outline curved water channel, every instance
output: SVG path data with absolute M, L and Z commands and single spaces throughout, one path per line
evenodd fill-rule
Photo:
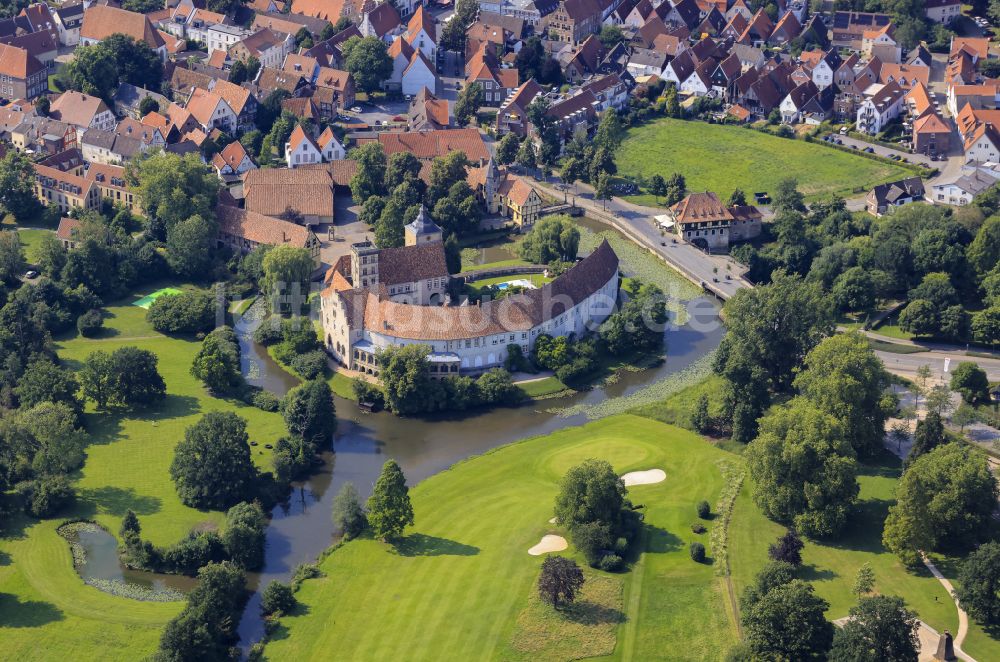
M 331 518 L 333 498 L 345 481 L 353 482 L 364 499 L 368 496 L 384 462 L 391 457 L 399 463 L 411 486 L 459 461 L 513 441 L 585 423 L 587 414 L 560 415 L 553 408 L 594 405 L 613 397 L 627 396 L 683 370 L 717 347 L 724 331 L 718 322 L 718 304 L 712 299 L 697 299 L 693 308 L 700 312 L 685 325 L 667 332 L 667 360 L 657 367 L 639 372 L 626 372 L 612 384 L 556 400 L 543 400 L 521 406 L 466 414 L 460 417 L 401 418 L 385 412 L 371 414 L 362 412 L 355 402 L 336 397 L 337 426 L 332 453 L 325 454 L 323 466 L 307 480 L 294 485 L 289 501 L 274 508 L 267 532 L 266 560 L 263 570 L 250 576 L 250 586 L 254 591 L 239 626 L 240 646 L 245 650 L 263 636 L 259 590 L 272 580 L 288 581 L 298 563 L 312 562 L 336 540 Z M 281 395 L 299 382 L 273 362 L 266 350 L 247 340 L 247 333 L 240 333 L 245 371 L 257 376 L 249 381 Z
M 323 455 L 324 464 L 307 480 L 295 483 L 288 501 L 275 507 L 266 534 L 266 555 L 262 571 L 248 575 L 249 588 L 254 591 L 239 625 L 240 645 L 244 651 L 263 637 L 264 625 L 260 615 L 260 589 L 273 580 L 287 582 L 298 564 L 312 562 L 336 540 L 331 515 L 333 498 L 345 482 L 352 481 L 364 499 L 368 496 L 384 462 L 391 457 L 400 464 L 411 486 L 459 461 L 513 441 L 585 423 L 588 409 L 612 399 L 631 396 L 687 369 L 717 348 L 724 331 L 719 319 L 719 304 L 713 298 L 697 297 L 686 302 L 686 323 L 666 330 L 667 361 L 644 371 L 624 372 L 610 384 L 562 398 L 538 401 L 515 407 L 468 413 L 453 417 L 401 418 L 388 413 L 363 413 L 353 401 L 335 398 L 338 426 L 331 451 Z M 105 531 L 81 536 L 87 559 L 78 569 L 84 578 L 108 579 L 153 588 L 189 589 L 195 580 L 185 577 L 130 571 L 120 565 L 115 538 Z M 252 341 L 252 331 L 258 323 L 247 316 L 237 321 L 236 328 L 242 351 L 242 370 L 248 381 L 281 396 L 300 381 L 276 364 L 265 349 Z M 501 255 L 489 255 L 487 259 L 502 259 Z

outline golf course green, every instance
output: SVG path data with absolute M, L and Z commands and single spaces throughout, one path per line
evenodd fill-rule
M 684 651 L 690 659 L 721 659 L 737 635 L 726 612 L 723 582 L 711 565 L 692 562 L 687 547 L 696 539 L 708 545 L 709 533 L 692 533 L 698 500 L 714 502 L 724 483 L 717 462 L 734 457 L 686 431 L 637 416 L 624 415 L 509 445 L 461 463 L 420 483 L 411 492 L 417 522 L 395 546 L 366 538 L 349 542 L 322 560 L 323 577 L 305 582 L 297 595 L 301 606 L 278 627 L 265 651 L 270 660 L 328 660 L 332 650 L 345 659 L 465 659 L 552 660 L 591 656 L 640 660 L 661 657 L 664 650 Z M 628 488 L 631 499 L 645 512 L 644 553 L 628 572 L 613 574 L 587 569 L 589 596 L 585 587 L 581 611 L 566 619 L 540 603 L 534 588 L 542 559 L 526 552 L 546 534 L 567 535 L 549 521 L 560 480 L 569 468 L 589 458 L 607 459 L 619 473 L 660 467 L 667 473 L 664 482 Z M 571 547 L 563 553 L 583 562 Z

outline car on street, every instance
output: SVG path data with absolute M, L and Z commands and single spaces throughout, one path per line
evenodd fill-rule
M 354 113 L 361 113 L 363 112 L 361 107 L 357 106 L 350 107 L 350 111 Z

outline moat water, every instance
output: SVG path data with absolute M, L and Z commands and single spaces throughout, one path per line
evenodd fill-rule
M 718 316 L 720 305 L 712 298 L 696 297 L 686 302 L 685 324 L 666 330 L 666 360 L 653 368 L 624 372 L 609 384 L 561 398 L 537 401 L 517 407 L 426 418 L 401 418 L 385 412 L 365 413 L 352 401 L 335 398 L 338 424 L 331 451 L 323 454 L 323 465 L 307 480 L 294 484 L 288 500 L 274 508 L 266 534 L 266 555 L 263 570 L 249 575 L 248 586 L 253 592 L 239 625 L 240 645 L 244 652 L 265 633 L 260 613 L 260 590 L 272 580 L 288 582 L 298 564 L 314 562 L 337 539 L 331 519 L 333 498 L 345 482 L 353 482 L 363 498 L 367 498 L 384 462 L 391 457 L 400 464 L 411 486 L 457 462 L 514 441 L 585 423 L 587 409 L 617 398 L 628 398 L 680 373 L 717 348 L 724 332 Z M 78 569 L 83 576 L 186 591 L 195 583 L 191 578 L 130 571 L 121 566 L 114 537 L 105 532 L 82 537 L 88 560 Z M 249 382 L 281 396 L 300 381 L 276 364 L 264 348 L 251 341 L 256 322 L 249 315 L 236 323 L 242 351 L 242 371 Z M 502 247 L 482 248 L 478 262 L 489 262 L 513 257 Z M 586 221 L 590 230 L 607 231 L 606 227 Z

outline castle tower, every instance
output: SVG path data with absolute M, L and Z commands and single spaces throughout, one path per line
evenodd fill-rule
M 501 182 L 501 175 L 492 157 L 491 157 L 486 165 L 486 169 L 483 194 L 484 204 L 488 214 L 497 214 L 499 209 L 498 200 L 498 193 Z
M 404 232 L 405 246 L 414 246 L 435 241 L 442 241 L 443 237 L 442 230 L 427 216 L 425 208 L 422 204 L 419 211 L 415 219 L 404 227 Z
M 368 241 L 351 244 L 351 271 L 352 283 L 355 288 L 368 287 L 373 287 L 379 283 L 379 249 Z

